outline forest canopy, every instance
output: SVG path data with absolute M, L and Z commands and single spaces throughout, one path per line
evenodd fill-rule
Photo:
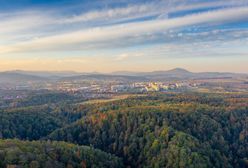
M 236 167 L 248 167 L 248 95 L 242 94 L 211 94 L 189 93 L 168 93 L 164 94 L 153 93 L 142 96 L 131 97 L 123 100 L 85 104 L 72 103 L 68 104 L 26 106 L 15 108 L 5 109 L 0 112 L 0 134 L 2 139 L 17 138 L 20 140 L 2 140 L 0 152 L 2 160 L 1 164 L 6 166 L 6 164 L 27 165 L 33 164 L 40 165 L 45 163 L 42 158 L 48 155 L 47 146 L 51 146 L 54 150 L 51 155 L 55 157 L 59 165 L 77 167 L 78 165 L 82 166 L 82 157 L 78 158 L 74 157 L 74 149 L 87 151 L 84 157 L 89 153 L 89 161 L 86 162 L 87 167 L 93 167 L 94 163 L 98 167 L 110 166 L 111 167 L 166 167 L 170 168 L 183 167 L 217 167 L 221 168 Z M 21 153 L 25 156 L 21 161 L 14 157 Z M 100 155 L 111 161 L 106 163 L 101 162 Z M 30 155 L 29 151 L 38 151 L 34 156 Z M 13 153 L 5 154 L 10 148 Z M 35 158 L 34 162 L 28 157 Z M 25 140 L 37 140 L 31 142 Z M 95 151 L 92 147 L 99 150 Z M 61 161 L 62 157 L 66 160 Z

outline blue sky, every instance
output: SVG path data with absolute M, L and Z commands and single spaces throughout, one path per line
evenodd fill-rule
M 163 70 L 180 67 L 195 71 L 219 71 L 242 72 L 248 73 L 248 0 L 155 0 L 151 1 L 113 0 L 0 0 L 0 70 L 22 69 L 27 70 L 57 70 L 94 71 L 107 72 L 123 70 L 132 71 L 144 71 Z

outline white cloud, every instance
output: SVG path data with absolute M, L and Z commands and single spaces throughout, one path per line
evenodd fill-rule
M 129 42 L 138 38 L 138 42 L 144 41 L 145 39 L 154 35 L 155 34 L 164 32 L 171 29 L 181 28 L 183 27 L 202 24 L 219 24 L 239 21 L 240 20 L 247 20 L 248 11 L 248 7 L 240 7 L 238 8 L 224 9 L 181 17 L 173 19 L 154 20 L 117 25 L 101 27 L 92 28 L 68 33 L 40 38 L 19 43 L 14 45 L 0 46 L 0 53 L 13 52 L 25 52 L 32 51 L 51 50 L 70 49 L 77 48 L 79 49 L 95 47 L 111 45 L 120 41 Z
M 123 53 L 119 55 L 118 55 L 116 59 L 114 60 L 121 61 L 131 58 L 135 58 L 144 56 L 144 53 Z
M 112 9 L 108 9 L 95 11 L 90 11 L 90 12 L 72 16 L 65 19 L 61 19 L 60 23 L 73 23 L 82 22 L 97 21 L 95 20 L 102 21 L 107 21 L 112 20 L 114 19 L 119 21 L 121 20 L 125 20 L 142 17 L 148 16 L 153 14 L 157 14 L 160 10 L 161 13 L 161 7 L 155 11 L 155 7 L 159 7 L 157 5 L 153 4 L 145 4 L 141 5 L 136 5 L 125 7 L 121 7 Z
M 97 21 L 106 22 L 106 21 L 113 22 L 119 22 L 124 21 L 151 16 L 158 16 L 158 18 L 164 18 L 171 12 L 175 12 L 187 10 L 192 10 L 201 8 L 224 7 L 236 7 L 246 5 L 248 5 L 248 2 L 243 0 L 238 0 L 232 1 L 234 0 L 217 1 L 207 2 L 197 1 L 194 3 L 190 3 L 184 0 L 175 0 L 171 1 L 165 0 L 155 1 L 143 4 L 130 5 L 126 7 L 121 7 L 110 9 L 105 9 L 92 11 L 71 16 L 65 18 L 61 18 L 57 23 L 67 23 L 72 24 L 70 23 L 89 22 Z
M 45 14 L 40 11 L 26 11 L 24 12 L 16 12 L 7 14 L 7 13 L 0 15 L 0 35 L 4 35 L 7 33 L 20 33 L 21 31 L 26 30 L 33 31 L 33 29 L 39 29 L 41 25 L 42 27 L 51 24 L 54 20 L 54 18 L 51 18 L 48 11 L 47 14 Z
M 128 5 L 123 7 L 100 9 L 102 10 L 91 10 L 88 12 L 70 16 L 61 15 L 60 10 L 46 10 L 44 13 L 44 10 L 32 10 L 7 13 L 0 13 L 0 35 L 3 34 L 10 33 L 10 34 L 23 32 L 24 31 L 28 31 L 29 33 L 33 31 L 43 31 L 42 35 L 43 34 L 49 34 L 49 31 L 44 33 L 44 29 L 54 28 L 55 30 L 66 29 L 67 31 L 71 31 L 71 24 L 75 23 L 73 27 L 78 29 L 82 29 L 88 27 L 89 22 L 96 24 L 100 22 L 103 24 L 108 24 L 140 18 L 152 16 L 158 16 L 159 19 L 162 16 L 166 16 L 170 12 L 175 12 L 185 10 L 189 10 L 202 8 L 221 7 L 238 7 L 248 5 L 248 2 L 245 0 L 232 0 L 204 2 L 200 1 L 196 1 L 192 4 L 191 1 L 183 0 L 168 0 L 161 0 L 159 1 L 153 1 L 148 3 L 140 4 Z M 84 22 L 84 25 L 78 24 Z M 162 17 L 163 19 L 166 17 Z M 77 28 L 77 24 L 79 25 Z

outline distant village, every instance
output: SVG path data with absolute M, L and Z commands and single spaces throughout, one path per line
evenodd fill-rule
M 5 90 L 14 91 L 20 91 L 13 94 L 6 94 L 1 98 L 6 100 L 11 99 L 21 99 L 26 97 L 25 91 L 29 90 L 38 91 L 42 91 L 46 90 L 51 91 L 68 92 L 74 94 L 81 94 L 89 98 L 94 98 L 103 96 L 108 94 L 123 93 L 134 93 L 157 92 L 161 92 L 183 90 L 196 88 L 202 84 L 188 81 L 176 82 L 126 82 L 128 83 L 114 81 L 108 82 L 100 81 L 86 81 L 88 82 L 83 81 L 79 82 L 80 81 L 68 81 L 70 82 L 42 83 L 30 83 L 21 85 L 11 86 L 12 85 L 5 86 L 1 86 L 1 89 Z
M 137 82 L 129 83 L 131 82 L 126 83 L 118 82 L 69 82 L 47 83 L 41 84 L 33 83 L 22 85 L 12 86 L 8 86 L 3 89 L 16 90 L 54 90 L 71 92 L 75 91 L 96 92 L 144 92 L 165 91 L 179 89 L 183 89 L 199 87 L 200 83 L 185 81 L 181 81 L 183 82 Z
M 200 83 L 186 82 L 174 82 L 176 83 L 169 82 L 165 83 L 161 82 L 137 82 L 129 83 L 131 82 L 126 83 L 116 82 L 92 82 L 88 83 L 82 82 L 83 83 L 77 82 L 61 82 L 54 85 L 47 85 L 46 89 L 51 90 L 57 90 L 71 92 L 75 91 L 94 92 L 102 93 L 105 92 L 114 92 L 112 93 L 119 92 L 145 92 L 164 91 L 180 89 L 184 89 L 196 87 L 200 85 Z

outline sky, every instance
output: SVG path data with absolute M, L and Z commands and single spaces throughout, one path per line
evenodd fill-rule
M 179 67 L 195 72 L 211 71 L 228 72 L 248 73 L 248 0 L 124 0 L 4 0 L 0 0 L 0 71 L 14 70 L 51 71 L 71 71 L 86 72 L 141 71 L 147 71 L 166 70 Z

